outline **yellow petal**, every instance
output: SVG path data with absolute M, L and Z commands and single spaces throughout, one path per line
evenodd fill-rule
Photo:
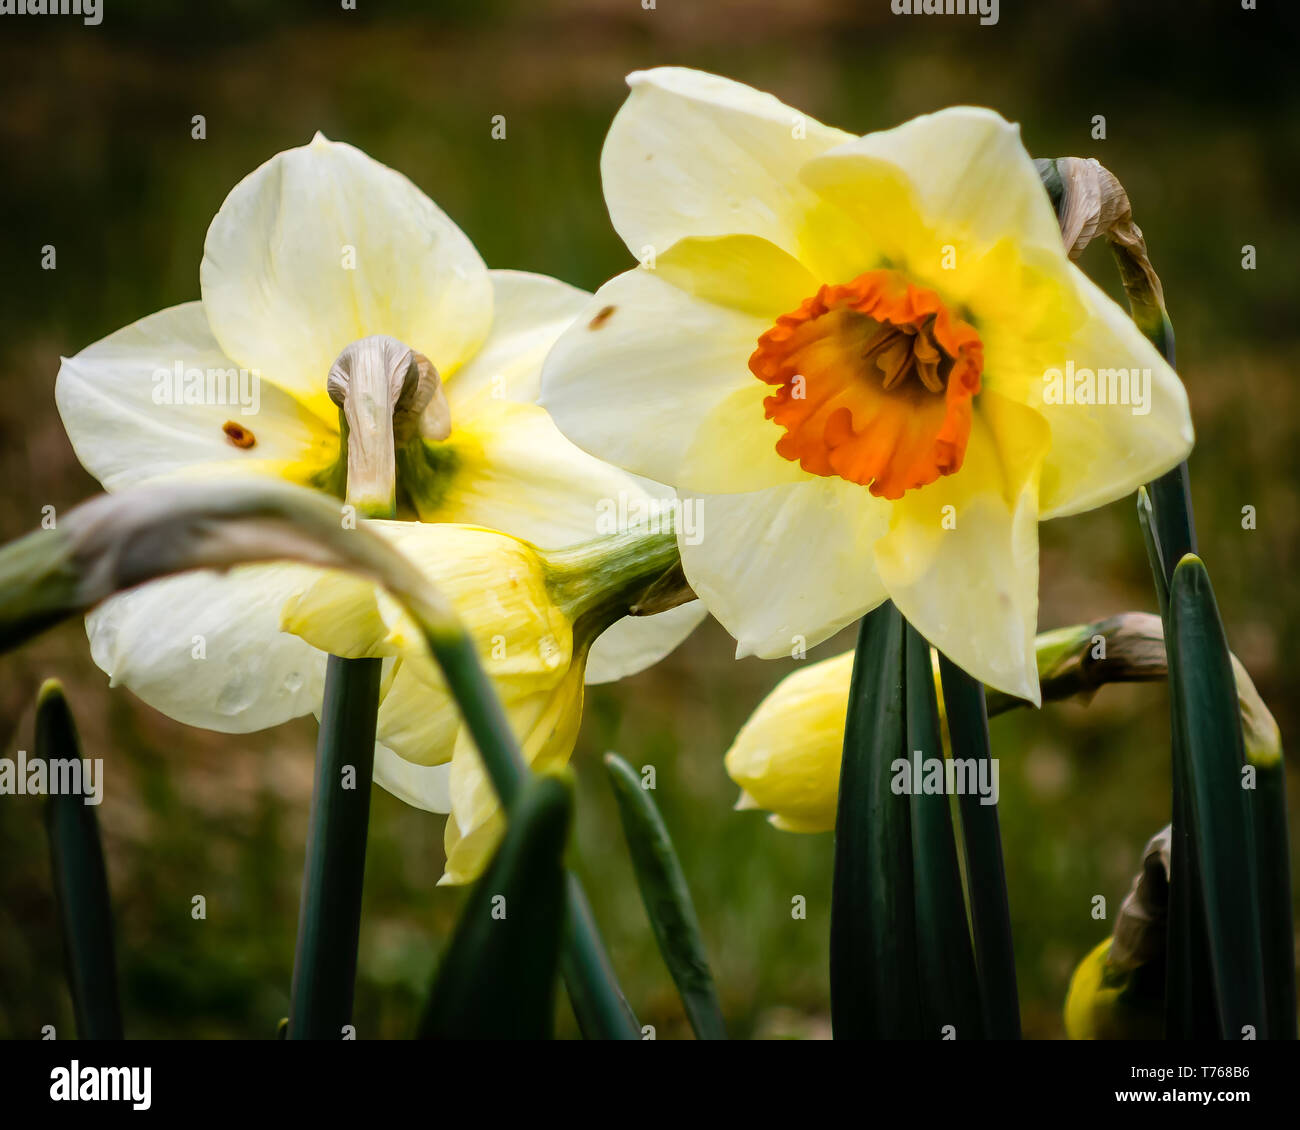
M 818 288 L 818 280 L 798 259 L 763 238 L 745 235 L 728 235 L 715 237 L 683 239 L 659 255 L 654 269 L 660 278 L 705 301 L 771 321 L 780 315 L 796 308 Z
M 940 244 L 960 239 L 985 248 L 1010 235 L 1022 246 L 1061 248 L 1059 226 L 1036 168 L 1021 142 L 1019 128 L 989 109 L 957 106 L 911 120 L 895 128 L 852 139 L 812 161 L 800 173 L 805 180 L 840 200 L 852 183 L 850 174 L 830 168 L 838 163 L 869 171 L 871 158 L 896 167 L 904 173 L 915 190 L 921 216 Z
M 783 830 L 808 832 L 827 831 L 834 828 L 847 703 L 854 656 L 851 651 L 801 668 L 781 681 L 745 723 L 725 757 L 726 771 L 754 802 L 753 806 L 770 811 Z
M 445 829 L 446 871 L 439 885 L 468 883 L 476 879 L 487 865 L 503 833 L 505 821 L 495 793 L 471 741 L 465 735 L 458 741 L 451 768 L 451 794 L 452 814 Z M 506 708 L 513 731 L 519 736 L 525 761 L 536 771 L 544 771 L 565 764 L 573 750 L 581 719 L 583 686 L 580 669 L 575 669 L 551 694 L 535 696 Z
M 243 179 L 230 193 L 208 230 L 200 272 L 203 303 L 214 334 L 227 354 L 293 392 L 327 420 L 337 417 L 324 386 L 331 364 L 346 345 L 368 335 L 389 334 L 425 355 L 448 378 L 473 354 L 487 334 L 492 318 L 492 288 L 481 258 L 458 227 L 409 180 L 352 147 L 317 136 L 309 145 L 282 152 Z
M 797 171 L 801 180 L 820 195 L 817 204 L 806 213 L 800 233 L 800 259 L 823 283 L 844 283 L 871 269 L 906 266 L 933 286 L 929 271 L 939 273 L 944 244 L 922 218 L 920 201 L 911 180 L 901 168 L 881 158 L 839 147 L 826 157 L 814 160 Z
M 371 522 L 366 525 L 389 540 L 423 572 L 454 608 L 507 710 L 550 692 L 574 670 L 572 627 L 549 597 L 542 561 L 530 545 L 493 531 L 464 526 L 398 522 Z M 415 624 L 387 594 L 369 582 L 336 571 L 308 570 L 309 581 L 283 603 L 282 626 L 325 652 L 354 658 L 396 656 L 401 658 L 381 699 L 378 738 L 398 755 L 423 766 L 449 761 L 460 726 L 457 710 Z
M 416 661 L 399 660 L 395 664 L 391 678 L 382 693 L 377 720 L 377 737 L 390 751 L 394 757 L 415 770 L 438 767 L 445 769 L 451 759 L 463 726 L 458 706 L 442 680 L 434 677 Z M 404 775 L 396 778 L 396 783 L 407 790 L 413 789 L 421 778 Z M 449 803 L 450 776 L 433 782 L 440 788 L 446 788 Z M 396 792 L 403 799 L 409 799 L 403 792 Z

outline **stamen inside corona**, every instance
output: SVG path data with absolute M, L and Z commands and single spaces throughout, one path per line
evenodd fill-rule
M 980 391 L 984 348 L 976 329 L 950 312 L 935 292 L 911 283 L 897 271 L 875 269 L 844 285 L 826 285 L 762 335 L 748 365 L 756 377 L 778 389 L 764 400 L 765 414 L 785 431 L 776 444 L 777 452 L 812 474 L 840 477 L 869 487 L 873 495 L 891 500 L 961 469 L 971 428 L 972 399 Z

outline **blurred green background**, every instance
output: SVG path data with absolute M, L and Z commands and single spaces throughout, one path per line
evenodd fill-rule
M 954 102 L 986 104 L 1019 121 L 1032 154 L 1096 156 L 1124 181 L 1165 285 L 1199 437 L 1191 469 L 1198 528 L 1233 645 L 1289 737 L 1300 720 L 1286 640 L 1300 636 L 1297 530 L 1300 223 L 1295 212 L 1300 96 L 1288 77 L 1298 34 L 1294 15 L 1244 10 L 1238 0 L 1045 3 L 1002 1 L 999 24 L 981 28 L 973 18 L 892 16 L 887 0 L 657 0 L 481 0 L 459 4 L 361 0 L 355 12 L 329 0 L 240 0 L 185 7 L 159 0 L 104 0 L 104 22 L 6 17 L 0 27 L 0 279 L 0 535 L 8 540 L 98 489 L 75 461 L 52 402 L 58 360 L 152 310 L 195 298 L 205 228 L 232 185 L 264 160 L 323 131 L 406 173 L 463 227 L 491 266 L 539 270 L 591 289 L 630 263 L 603 210 L 597 163 L 602 137 L 633 68 L 672 63 L 711 69 L 762 87 L 826 122 L 863 133 Z M 310 719 L 246 738 L 186 730 L 115 689 L 90 661 L 82 626 L 70 623 L 0 663 L 4 754 L 30 748 L 33 693 L 46 675 L 65 680 L 89 756 L 106 758 L 109 784 L 100 815 L 108 852 L 128 1036 L 269 1038 L 287 1009 L 315 728 Z M 756 813 L 735 814 L 721 756 L 747 714 L 794 663 L 734 660 L 726 633 L 709 624 L 657 669 L 591 695 L 575 759 L 581 794 L 577 839 L 588 890 L 635 1010 L 665 1038 L 689 1034 L 641 908 L 598 755 L 609 748 L 657 769 L 657 794 L 693 888 L 729 1022 L 736 1036 L 826 1036 L 831 839 L 777 833 Z M 1163 686 L 1105 689 L 1091 702 L 1002 717 L 993 728 L 1002 767 L 1002 815 L 1026 1034 L 1060 1037 L 1060 1007 L 1071 968 L 1110 928 L 1089 916 L 1094 894 L 1118 908 L 1148 837 L 1168 819 L 1167 701 Z M 442 868 L 441 821 L 375 792 L 355 1020 L 360 1038 L 407 1036 L 461 896 L 434 886 Z M 0 797 L 0 1036 L 36 1039 L 43 1024 L 73 1034 L 38 800 Z M 1042 529 L 1042 628 L 1155 606 L 1131 501 Z M 1119 298 L 1107 252 L 1095 247 L 1082 265 Z M 57 271 L 40 270 L 41 245 L 57 246 Z M 190 919 L 192 895 L 207 896 L 207 921 Z M 490 139 L 492 115 L 506 115 L 508 140 Z M 190 139 L 192 115 L 207 116 L 207 140 Z M 807 920 L 791 919 L 792 896 L 807 897 Z M 1242 270 L 1243 245 L 1257 247 L 1258 269 Z M 1244 505 L 1257 508 L 1257 530 L 1242 530 Z M 1097 114 L 1106 116 L 1106 140 L 1090 136 Z M 812 655 L 849 647 L 845 634 Z M 1300 809 L 1292 757 L 1292 812 Z M 561 1032 L 576 1031 L 562 1003 Z

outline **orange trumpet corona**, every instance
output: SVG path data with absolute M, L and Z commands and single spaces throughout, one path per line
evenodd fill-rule
M 839 477 L 868 487 L 874 495 L 891 500 L 961 469 L 970 433 L 973 397 L 980 391 L 984 348 L 975 328 L 949 311 L 935 292 L 911 283 L 895 270 L 869 270 L 845 285 L 826 285 L 763 334 L 748 364 L 753 374 L 778 390 L 764 399 L 765 415 L 783 429 L 775 450 L 812 474 Z

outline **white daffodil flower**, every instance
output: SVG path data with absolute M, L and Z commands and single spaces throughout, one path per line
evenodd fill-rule
M 428 523 L 462 522 L 500 529 L 548 550 L 591 540 L 613 512 L 655 513 L 671 492 L 609 466 L 567 442 L 536 402 L 544 353 L 590 296 L 548 276 L 487 269 L 467 236 L 409 180 L 354 148 L 317 135 L 309 145 L 278 154 L 234 187 L 208 229 L 200 272 L 201 299 L 152 314 L 63 361 L 55 388 L 58 408 L 79 460 L 109 491 L 165 476 L 201 477 L 218 492 L 226 475 L 269 475 L 343 495 L 349 462 L 341 453 L 341 411 L 331 394 L 332 372 L 353 344 L 381 334 L 419 370 L 419 402 L 390 430 L 397 518 Z M 280 630 L 282 610 L 303 589 L 305 570 L 287 564 L 181 576 L 111 599 L 86 619 L 93 657 L 101 668 L 152 706 L 187 724 L 228 732 L 252 732 L 320 709 L 326 656 L 300 637 Z M 656 616 L 620 621 L 593 645 L 586 676 L 591 683 L 615 679 L 651 664 L 677 645 L 704 615 L 697 602 Z M 404 799 L 446 812 L 447 774 L 408 773 L 390 749 L 379 748 L 375 778 Z

